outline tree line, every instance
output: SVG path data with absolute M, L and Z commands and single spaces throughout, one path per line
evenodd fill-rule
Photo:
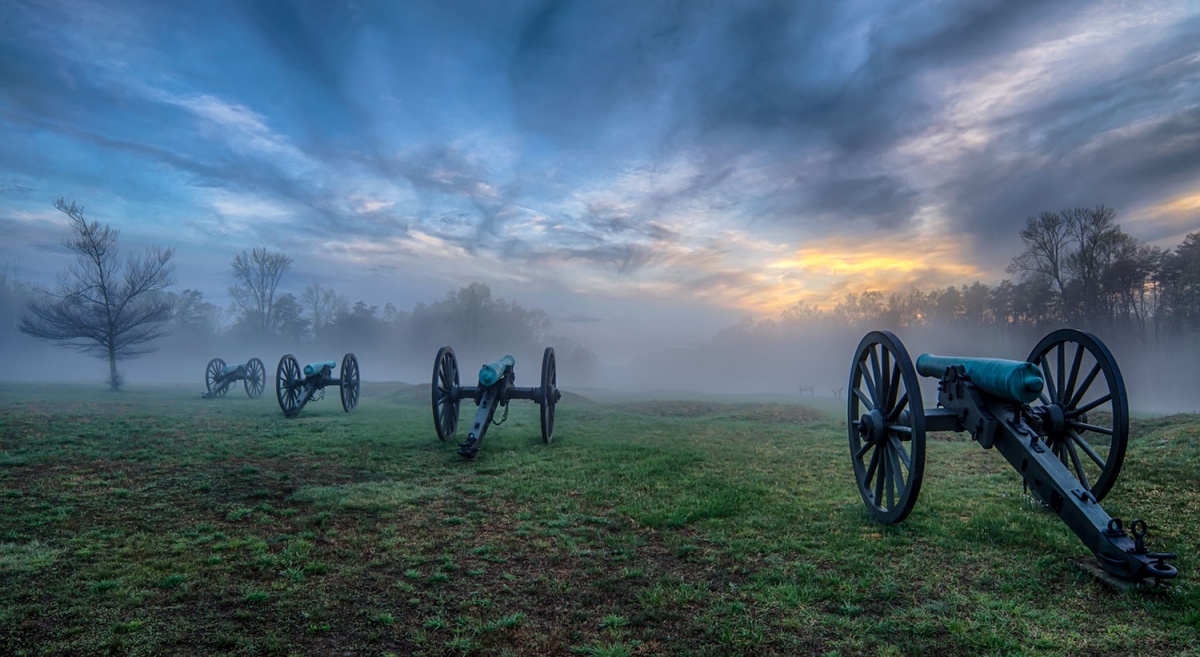
M 929 290 L 915 289 L 887 294 L 872 289 L 850 294 L 827 311 L 802 302 L 784 311 L 779 319 L 783 324 L 804 325 L 829 324 L 859 328 L 874 327 L 896 329 L 927 325 L 955 326 L 967 328 L 1001 327 L 1042 331 L 1063 325 L 1120 337 L 1149 340 L 1191 339 L 1200 333 L 1200 231 L 1188 234 L 1176 248 L 1169 250 L 1146 244 L 1122 231 L 1111 208 L 1100 206 L 1043 213 L 1027 218 L 1020 234 L 1024 250 L 1012 258 L 1005 271 L 1015 277 L 990 285 L 978 281 Z
M 124 383 L 116 363 L 154 351 L 155 343 L 215 353 L 230 342 L 254 349 L 300 343 L 345 350 L 349 344 L 360 350 L 425 354 L 428 360 L 441 345 L 454 344 L 469 351 L 538 354 L 546 339 L 559 343 L 560 362 L 584 376 L 595 369 L 595 354 L 563 336 L 549 336 L 551 323 L 543 310 L 493 296 L 489 286 L 476 282 L 449 292 L 443 299 L 402 311 L 389 302 L 382 308 L 359 300 L 354 303 L 328 286 L 311 283 L 298 296 L 282 287 L 293 262 L 291 256 L 260 247 L 237 253 L 231 261 L 230 307 L 224 310 L 206 300 L 202 291 L 188 288 L 176 293 L 165 289 L 174 283 L 173 250 L 154 247 L 122 260 L 118 251 L 119 230 L 84 217 L 83 208 L 59 198 L 54 206 L 69 217 L 72 235 L 62 243 L 75 255 L 75 262 L 60 274 L 56 287 L 46 288 L 22 284 L 7 268 L 0 272 L 0 326 L 15 326 L 22 333 L 108 361 L 110 373 L 107 382 L 114 391 Z
M 174 283 L 173 250 L 150 247 L 141 254 L 119 259 L 117 230 L 84 217 L 83 208 L 59 198 L 54 206 L 69 217 L 72 235 L 62 243 L 76 256 L 53 289 L 24 285 L 6 268 L 0 271 L 0 325 L 108 361 L 112 389 L 122 386 L 116 362 L 150 352 L 156 342 L 214 353 L 231 341 L 250 346 L 301 343 L 338 350 L 352 344 L 357 349 L 427 354 L 448 343 L 485 353 L 540 353 L 540 346 L 551 340 L 557 343 L 560 363 L 583 381 L 596 372 L 597 358 L 589 349 L 560 336 L 548 336 L 551 324 L 544 311 L 492 296 L 489 286 L 477 282 L 448 292 L 443 299 L 402 311 L 389 302 L 382 307 L 349 299 L 326 285 L 310 284 L 298 295 L 282 289 L 293 258 L 261 247 L 236 253 L 231 262 L 230 308 L 222 309 L 207 301 L 200 290 L 167 291 Z M 775 319 L 745 321 L 716 335 L 711 345 L 779 339 L 791 334 L 877 328 L 948 327 L 991 330 L 994 335 L 1037 333 L 1063 325 L 1141 340 L 1194 342 L 1200 331 L 1200 231 L 1190 234 L 1173 250 L 1150 246 L 1121 231 L 1112 209 L 1101 206 L 1043 213 L 1027 218 L 1020 232 L 1023 250 L 1011 259 L 1006 271 L 1015 277 L 990 286 L 979 281 L 932 290 L 913 289 L 886 295 L 876 289 L 849 294 L 828 311 L 800 302 Z M 688 350 L 672 350 L 681 358 Z

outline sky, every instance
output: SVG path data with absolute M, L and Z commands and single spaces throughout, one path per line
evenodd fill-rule
M 176 248 L 177 284 L 224 306 L 235 253 L 262 245 L 295 259 L 280 288 L 298 295 L 308 283 L 324 283 L 351 300 L 409 308 L 472 282 L 488 283 L 494 295 L 546 310 L 558 334 L 627 348 L 668 346 L 700 340 L 745 316 L 770 317 L 800 301 L 828 309 L 850 292 L 997 282 L 1020 247 L 1019 226 L 1039 211 L 1106 204 L 1126 233 L 1169 249 L 1200 227 L 1200 2 L 893 1 L 782 2 L 679 0 L 500 1 L 3 0 L 0 14 L 0 262 L 28 281 L 47 284 L 66 263 L 66 217 L 52 207 L 60 196 L 119 229 L 126 251 L 152 243 Z

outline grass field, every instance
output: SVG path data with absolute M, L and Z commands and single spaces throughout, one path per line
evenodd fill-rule
M 1179 552 L 1180 577 L 1169 593 L 1116 592 L 1076 569 L 1069 560 L 1090 555 L 1063 524 L 1031 502 L 1002 458 L 963 437 L 932 435 L 921 501 L 901 526 L 879 526 L 869 521 L 853 482 L 841 408 L 686 401 L 599 403 L 568 394 L 559 406 L 555 444 L 541 445 L 535 404 L 515 401 L 506 425 L 492 428 L 477 460 L 466 463 L 434 436 L 427 387 L 366 383 L 358 411 L 343 414 L 335 391 L 291 420 L 283 417 L 272 397 L 201 400 L 195 387 L 132 388 L 119 394 L 81 386 L 0 386 L 0 654 L 524 655 L 933 654 L 1200 654 L 1200 415 L 1136 419 L 1122 477 L 1103 505 L 1111 515 L 1150 521 L 1150 549 Z

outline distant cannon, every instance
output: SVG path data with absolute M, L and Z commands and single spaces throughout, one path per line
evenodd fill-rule
M 202 394 L 203 398 L 223 397 L 231 385 L 242 380 L 247 394 L 250 398 L 256 398 L 261 394 L 265 385 L 265 366 L 259 358 L 251 358 L 246 364 L 228 365 L 220 358 L 214 358 L 208 364 L 205 371 L 205 380 L 207 392 Z
M 310 364 L 301 369 L 296 358 L 290 354 L 284 355 L 278 363 L 276 381 L 277 400 L 286 417 L 292 417 L 298 414 L 308 402 L 323 399 L 325 386 L 339 386 L 341 400 L 344 411 L 348 413 L 356 408 L 359 397 L 359 368 L 357 359 L 353 353 L 347 353 L 341 363 L 340 377 L 336 378 L 332 377 L 332 369 L 338 364 L 334 361 L 325 361 Z
M 1166 562 L 1176 554 L 1149 552 L 1144 544 L 1148 524 L 1138 518 L 1127 525 L 1105 513 L 1098 503 L 1113 486 L 1124 459 L 1128 434 L 1128 406 L 1123 378 L 1108 348 L 1094 335 L 1063 328 L 1042 338 L 1025 361 L 919 356 L 915 368 L 901 342 L 891 332 L 873 331 L 864 337 L 856 350 L 850 371 L 848 402 L 848 436 L 856 483 L 869 514 L 878 522 L 893 524 L 904 520 L 915 504 L 923 478 L 926 431 L 967 431 L 984 449 L 996 448 L 1017 471 L 1035 498 L 1054 512 L 1096 556 L 1097 563 L 1106 573 L 1131 583 L 1158 582 L 1176 577 L 1177 569 Z M 938 408 L 925 411 L 916 374 L 939 379 Z
M 543 443 L 549 444 L 553 439 L 555 408 L 562 394 L 557 387 L 555 355 L 552 347 L 547 347 L 543 353 L 540 388 L 515 388 L 515 360 L 511 355 L 483 366 L 480 371 L 478 386 L 460 386 L 458 363 L 453 349 L 447 346 L 440 349 L 436 355 L 431 386 L 434 425 L 439 439 L 443 441 L 454 439 L 458 425 L 460 402 L 466 398 L 473 399 L 478 408 L 473 423 L 465 441 L 458 445 L 457 453 L 467 459 L 475 458 L 490 424 L 502 424 L 508 415 L 507 403 L 513 399 L 534 400 L 540 406 L 540 424 Z M 505 412 L 500 422 L 493 422 L 497 406 L 505 406 Z

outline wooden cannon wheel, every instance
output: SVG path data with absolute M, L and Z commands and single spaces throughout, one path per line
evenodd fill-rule
M 1039 365 L 1045 382 L 1044 392 L 1031 405 L 1031 409 L 1043 419 L 1044 440 L 1085 489 L 1100 502 L 1114 485 L 1124 458 L 1128 436 L 1128 404 L 1124 382 L 1112 354 L 1102 342 L 1093 335 L 1073 329 L 1059 329 L 1044 337 L 1032 350 L 1026 361 Z
M 541 432 L 544 444 L 552 443 L 554 430 L 555 408 L 560 394 L 557 389 L 556 366 L 555 353 L 553 347 L 547 347 L 544 352 L 541 373 L 541 387 L 539 395 L 540 418 Z
M 360 380 L 358 361 L 353 353 L 348 353 L 344 356 L 341 366 L 340 376 L 341 380 L 340 393 L 342 404 L 345 412 L 349 413 L 355 409 L 358 404 Z
M 260 396 L 265 386 L 265 368 L 264 364 L 260 359 L 255 357 L 247 361 L 244 382 L 244 386 L 247 394 L 251 399 Z
M 911 511 L 917 499 L 922 481 L 925 456 L 925 418 L 918 378 L 908 353 L 895 335 L 886 331 L 873 331 L 864 337 L 856 350 L 850 373 L 847 401 L 849 447 L 857 485 L 869 513 L 878 522 L 893 524 L 902 521 Z
M 221 358 L 213 358 L 207 365 L 205 371 L 205 380 L 208 396 L 224 396 L 227 390 L 228 386 L 221 386 L 215 392 L 213 387 L 217 385 L 226 364 Z
M 295 357 L 290 354 L 285 354 L 280 360 L 277 368 L 276 383 L 277 400 L 285 416 L 291 417 L 296 415 L 302 406 L 300 397 L 302 393 L 302 387 L 303 378 L 299 364 Z
M 456 356 L 452 348 L 447 345 L 438 350 L 434 363 L 431 387 L 433 416 L 435 427 L 439 440 L 444 441 L 454 438 L 458 426 L 460 401 L 458 394 L 460 383 Z

